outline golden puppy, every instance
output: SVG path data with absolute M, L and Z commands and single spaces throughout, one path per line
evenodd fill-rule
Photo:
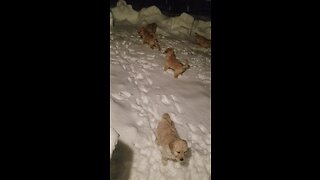
M 189 67 L 188 60 L 185 65 L 183 64 L 176 58 L 173 48 L 167 48 L 164 53 L 166 54 L 165 64 L 164 71 L 167 71 L 167 69 L 171 69 L 174 70 L 174 77 L 177 78 L 178 78 L 178 76 L 183 74 L 190 66 Z
M 196 33 L 195 34 L 196 37 L 195 37 L 197 44 L 198 44 L 202 47 L 205 48 L 209 48 L 211 45 L 211 40 L 208 39 Z
M 148 32 L 152 34 L 155 34 L 156 32 L 157 24 L 155 23 L 151 23 L 144 27 L 141 27 L 138 31 L 138 33 L 142 39 L 142 37 L 144 32 Z
M 141 33 L 143 39 L 143 43 L 146 44 L 148 44 L 150 48 L 155 49 L 153 48 L 158 48 L 160 52 L 161 49 L 158 41 L 156 38 L 154 33 L 151 33 L 144 29 L 143 30 L 142 28 Z
M 163 165 L 167 165 L 169 159 L 176 161 L 180 161 L 178 162 L 184 161 L 186 154 L 188 150 L 188 146 L 186 141 L 182 139 L 180 139 L 174 126 L 173 122 L 170 117 L 168 113 L 164 113 L 166 114 L 163 114 L 162 118 L 158 125 L 156 132 L 156 144 L 160 146 L 160 150 L 162 155 L 162 161 Z

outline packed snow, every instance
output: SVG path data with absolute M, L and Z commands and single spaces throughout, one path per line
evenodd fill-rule
M 116 180 L 193 180 L 204 180 L 211 179 L 211 50 L 202 48 L 194 42 L 190 36 L 183 36 L 171 32 L 181 31 L 178 27 L 186 26 L 188 31 L 194 26 L 194 20 L 187 14 L 175 17 L 184 19 L 183 23 L 171 18 L 163 17 L 154 5 L 149 13 L 147 7 L 139 12 L 134 11 L 131 6 L 121 0 L 112 12 L 113 20 L 113 26 L 110 30 L 110 105 L 111 126 L 110 157 L 111 179 Z M 180 137 L 188 142 L 189 151 L 186 160 L 182 163 L 171 161 L 165 167 L 161 161 L 161 153 L 155 142 L 155 131 L 163 113 L 169 113 L 174 123 Z M 154 50 L 145 45 L 137 34 L 137 30 L 141 25 L 141 18 L 147 23 L 155 22 L 160 25 L 172 23 L 169 28 L 157 28 L 156 34 L 162 50 Z M 183 62 L 188 59 L 190 67 L 183 75 L 175 79 L 171 70 L 163 71 L 165 58 L 163 51 L 169 47 L 173 48 L 178 59 Z M 209 32 L 204 22 L 196 25 L 204 35 Z M 155 19 L 149 18 L 148 14 L 154 14 Z

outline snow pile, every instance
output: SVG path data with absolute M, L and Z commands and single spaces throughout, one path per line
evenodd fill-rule
M 113 152 L 118 141 L 119 135 L 111 126 L 110 129 L 110 160 L 112 156 L 112 152 Z
M 174 17 L 168 17 L 162 14 L 159 8 L 155 6 L 148 7 L 142 9 L 138 12 L 132 9 L 132 6 L 127 4 L 124 0 L 119 0 L 116 7 L 111 8 L 114 18 L 114 22 L 120 24 L 124 22 L 128 22 L 134 25 L 143 25 L 155 22 L 158 26 L 159 31 L 157 30 L 158 33 L 166 35 L 168 33 L 178 36 L 185 36 L 183 37 L 193 36 L 195 32 L 211 40 L 211 21 L 194 20 L 194 17 L 186 13 L 182 13 L 180 16 Z
M 195 20 L 193 23 L 192 32 L 198 33 L 199 34 L 207 38 L 207 39 L 211 39 L 211 21 L 205 21 L 199 20 Z
M 167 18 L 167 17 L 162 14 L 159 8 L 155 6 L 152 6 L 147 8 L 143 8 L 139 11 L 138 20 L 138 24 L 149 24 L 155 22 L 160 22 Z
M 137 23 L 138 17 L 138 12 L 133 9 L 132 6 L 133 5 L 127 5 L 127 4 L 124 0 L 120 0 L 117 2 L 117 6 L 115 8 L 111 8 L 111 9 L 114 19 L 115 22 L 119 21 L 123 21 L 126 20 L 131 23 L 133 24 Z
M 119 25 L 113 26 L 113 32 L 110 36 L 110 100 L 111 124 L 120 135 L 117 147 L 113 154 L 110 165 L 111 179 L 116 180 L 146 180 L 150 179 L 157 180 L 186 180 L 191 179 L 207 180 L 211 178 L 211 73 L 211 49 L 204 49 L 186 40 L 180 40 L 175 36 L 158 36 L 160 44 L 163 50 L 169 47 L 174 47 L 177 58 L 183 60 L 187 58 L 191 67 L 181 76 L 177 80 L 173 76 L 173 71 L 169 70 L 165 72 L 163 68 L 165 58 L 164 54 L 143 44 L 136 31 L 136 25 Z M 161 153 L 155 142 L 155 131 L 163 113 L 169 113 L 181 138 L 186 140 L 190 149 L 185 163 L 177 163 L 169 160 L 167 167 L 161 164 Z M 190 27 L 191 18 L 185 14 L 181 18 L 187 22 L 180 25 Z
M 161 27 L 165 28 L 167 32 L 171 32 L 171 34 L 178 35 L 185 35 L 189 36 L 191 32 L 193 24 L 194 18 L 190 15 L 186 13 L 182 13 L 180 16 L 176 17 L 169 18 L 163 21 L 158 22 L 160 27 Z

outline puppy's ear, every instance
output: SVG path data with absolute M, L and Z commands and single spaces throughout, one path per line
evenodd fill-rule
M 169 143 L 169 148 L 171 151 L 172 153 L 174 149 L 174 141 L 173 141 Z
M 186 140 L 183 140 L 182 139 L 183 143 L 184 141 L 187 146 L 188 149 L 188 144 Z

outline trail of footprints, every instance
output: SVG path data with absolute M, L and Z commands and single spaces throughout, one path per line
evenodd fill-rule
M 154 132 L 157 126 L 158 117 L 161 117 L 154 105 L 147 95 L 153 83 L 152 79 L 150 79 L 148 70 L 152 70 L 160 65 L 151 62 L 149 61 L 155 59 L 155 55 L 147 55 L 143 52 L 137 51 L 131 48 L 132 43 L 124 40 L 121 44 L 115 40 L 114 46 L 110 46 L 110 54 L 117 57 L 115 58 L 111 58 L 111 63 L 115 64 L 120 63 L 123 69 L 129 73 L 128 82 L 134 85 L 140 91 L 140 97 L 136 98 L 136 102 L 131 104 L 131 107 L 136 110 L 138 115 L 141 117 L 136 123 L 139 127 L 144 127 L 146 126 L 150 128 L 148 139 L 146 139 L 140 144 L 134 144 L 138 152 L 134 157 L 140 159 L 137 161 L 133 161 L 133 167 L 135 167 L 142 172 L 147 171 L 151 174 L 158 174 L 162 167 L 159 162 L 159 159 L 161 159 L 161 155 L 154 142 L 155 138 Z M 212 152 L 207 152 L 208 146 L 211 150 L 211 136 L 205 126 L 201 124 L 196 126 L 190 123 L 185 124 L 172 113 L 172 120 L 178 124 L 183 125 L 190 130 L 187 140 L 194 149 L 204 149 L 203 153 L 207 154 Z M 183 113 L 179 103 L 179 99 L 173 95 L 166 95 L 162 94 L 158 95 L 162 103 L 167 106 L 173 106 L 179 113 Z M 127 100 L 133 95 L 126 91 L 121 91 L 110 95 L 117 100 Z M 142 69 L 137 72 L 133 65 L 128 61 L 134 61 L 140 64 Z M 201 171 L 200 167 L 204 166 L 202 162 L 198 162 L 199 166 L 197 167 L 197 171 Z M 124 46 L 127 50 L 119 52 L 120 46 Z M 151 168 L 146 166 L 145 161 L 149 161 Z M 173 41 L 169 44 L 176 44 L 179 42 Z M 198 154 L 196 153 L 194 158 L 197 158 Z M 130 36 L 132 40 L 135 36 Z M 146 57 L 141 58 L 142 54 Z M 204 133 L 206 136 L 202 137 Z M 113 37 L 114 40 L 117 37 Z

